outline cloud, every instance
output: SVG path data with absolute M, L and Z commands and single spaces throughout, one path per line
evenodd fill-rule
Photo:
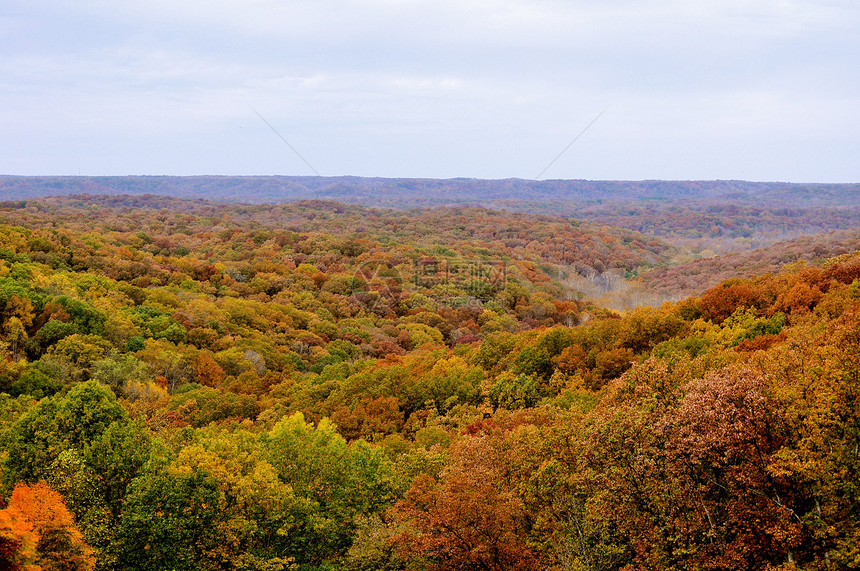
M 216 172 L 227 165 L 236 172 L 276 172 L 282 167 L 265 126 L 250 110 L 251 106 L 294 137 L 333 174 L 456 176 L 532 176 L 604 107 L 612 108 L 554 168 L 556 176 L 625 178 L 738 177 L 731 165 L 757 179 L 780 178 L 785 168 L 809 178 L 858 178 L 856 162 L 814 150 L 827 138 L 857 148 L 857 112 L 860 9 L 851 1 L 713 0 L 494 0 L 261 0 L 107 1 L 12 0 L 0 9 L 0 127 L 16 145 L 0 142 L 0 170 L 51 171 L 87 156 L 111 157 L 113 170 L 137 172 L 143 162 L 156 173 L 171 169 Z M 185 168 L 179 159 L 188 148 L 207 149 L 189 157 Z M 74 147 L 82 158 L 72 161 L 62 156 Z M 742 156 L 735 148 L 764 149 Z M 244 160 L 224 161 L 230 151 Z M 103 169 L 107 158 L 90 161 Z M 756 156 L 758 170 L 744 156 Z

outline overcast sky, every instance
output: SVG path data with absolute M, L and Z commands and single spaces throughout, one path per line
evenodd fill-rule
M 860 182 L 860 3 L 856 0 L 594 0 L 4 0 L 0 5 L 0 174 L 315 174 L 399 177 L 535 178 L 603 110 L 602 114 L 541 178 L 632 179 L 733 179 L 806 182 Z M 258 113 L 299 152 L 311 168 L 274 133 Z

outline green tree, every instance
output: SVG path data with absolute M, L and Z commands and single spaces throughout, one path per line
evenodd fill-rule
M 281 480 L 292 487 L 296 496 L 307 501 L 307 511 L 289 538 L 297 562 L 303 565 L 318 565 L 344 555 L 351 545 L 359 516 L 374 514 L 392 502 L 396 484 L 391 467 L 382 450 L 359 440 L 349 445 L 338 433 L 334 425 L 325 418 L 316 426 L 306 422 L 302 413 L 297 413 L 280 421 L 263 437 L 262 442 L 269 461 L 275 468 Z
M 3 471 L 4 483 L 9 486 L 19 481 L 34 482 L 46 476 L 50 467 L 63 450 L 72 449 L 84 452 L 106 432 L 112 423 L 119 421 L 127 421 L 127 414 L 109 389 L 94 381 L 90 381 L 76 386 L 66 395 L 44 399 L 16 422 L 5 436 L 5 443 L 8 454 Z
M 146 571 L 190 571 L 222 569 L 219 563 L 208 558 L 206 554 L 217 549 L 222 539 L 219 534 L 218 523 L 221 519 L 218 485 L 213 479 L 202 473 L 176 474 L 161 472 L 150 472 L 140 476 L 132 483 L 122 509 L 122 516 L 115 547 L 118 568 Z

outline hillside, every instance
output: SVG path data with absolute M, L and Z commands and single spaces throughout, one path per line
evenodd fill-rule
M 851 569 L 860 543 L 858 374 L 860 317 L 860 259 L 855 253 L 751 278 L 735 277 L 686 300 L 618 314 L 578 300 L 552 261 L 570 256 L 594 275 L 598 261 L 620 273 L 673 251 L 642 235 L 552 217 L 463 207 L 392 211 L 316 201 L 275 206 L 229 205 L 177 198 L 77 196 L 6 204 L 0 211 L 0 533 L 0 566 L 32 569 L 52 561 L 77 571 L 248 569 L 316 571 L 502 569 Z
M 495 262 L 519 260 L 548 265 L 545 271 L 557 272 L 560 265 L 568 271 L 590 272 L 616 268 L 628 271 L 664 263 L 675 254 L 672 248 L 657 239 L 623 229 L 593 225 L 565 218 L 519 213 L 507 213 L 471 207 L 404 210 L 371 209 L 325 201 L 308 201 L 274 205 L 240 205 L 152 196 L 84 196 L 54 197 L 22 204 L 10 203 L 0 210 L 0 220 L 38 230 L 55 227 L 149 235 L 147 239 L 155 244 L 145 247 L 151 253 L 171 254 L 176 248 L 200 250 L 203 241 L 214 242 L 206 245 L 206 250 L 223 247 L 224 236 L 232 236 L 231 228 L 257 232 L 256 241 L 271 239 L 277 233 L 313 235 L 328 234 L 332 241 L 357 240 L 369 243 L 375 241 L 380 251 L 396 250 L 402 244 L 416 247 L 415 254 L 450 257 L 449 246 L 457 250 L 459 256 Z M 169 245 L 163 249 L 156 246 L 161 242 Z
M 726 280 L 733 278 L 745 278 L 777 272 L 785 266 L 800 262 L 812 265 L 820 265 L 830 258 L 851 253 L 860 250 L 860 228 L 801 237 L 776 243 L 767 248 L 745 253 L 738 253 L 698 260 L 682 264 L 655 268 L 646 271 L 639 276 L 638 283 L 647 291 L 673 298 L 677 298 L 700 294 Z
M 563 216 L 626 228 L 671 240 L 696 252 L 711 248 L 718 253 L 747 250 L 802 235 L 860 226 L 860 184 L 801 184 L 734 181 L 602 181 L 568 180 L 394 179 L 353 177 L 211 176 L 167 177 L 25 177 L 0 176 L 0 198 L 16 200 L 71 194 L 143 195 L 148 194 L 232 202 L 267 203 L 307 200 L 328 200 L 365 206 L 404 209 L 443 206 L 478 206 L 493 209 Z

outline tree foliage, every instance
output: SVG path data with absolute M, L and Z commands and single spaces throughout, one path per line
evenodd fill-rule
M 735 277 L 684 301 L 622 312 L 599 308 L 569 288 L 572 274 L 599 282 L 613 271 L 633 273 L 664 250 L 645 236 L 586 227 L 574 221 L 471 209 L 387 212 L 327 203 L 303 203 L 264 208 L 122 198 L 53 199 L 0 209 L 0 219 L 14 210 L 15 226 L 0 224 L 0 493 L 0 557 L 7 568 L 301 570 L 374 569 L 848 569 L 857 566 L 860 542 L 858 381 L 860 377 L 860 263 L 856 254 L 787 267 L 779 273 Z

